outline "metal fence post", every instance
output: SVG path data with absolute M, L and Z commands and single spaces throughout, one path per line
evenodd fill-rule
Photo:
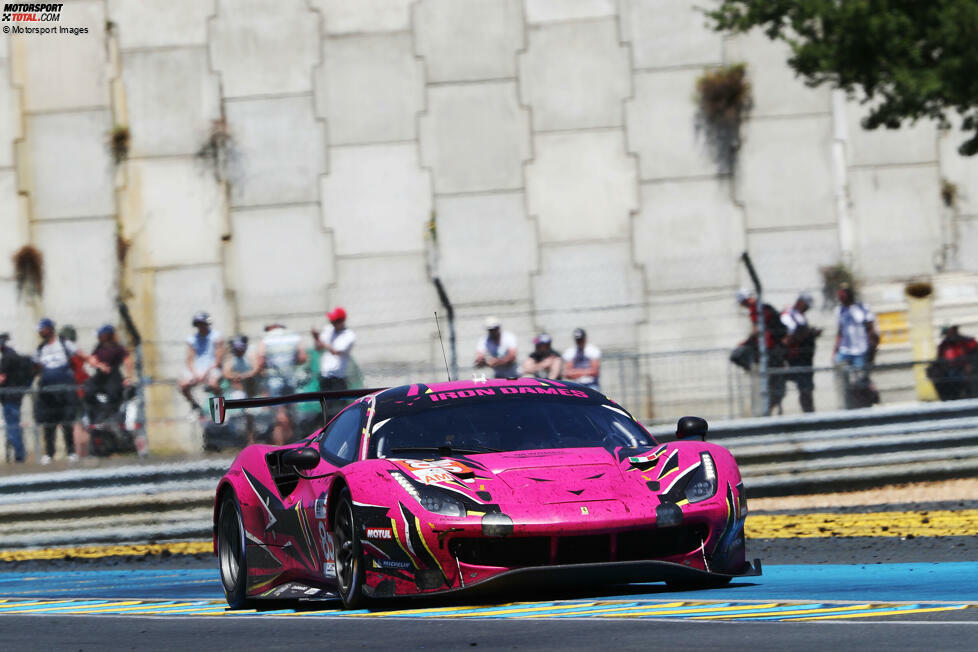
M 766 343 L 766 327 L 764 315 L 763 291 L 760 280 L 752 264 L 749 254 L 745 250 L 741 257 L 754 284 L 756 293 L 759 362 L 760 388 L 762 415 L 767 415 L 770 411 L 770 399 L 768 379 L 768 353 Z

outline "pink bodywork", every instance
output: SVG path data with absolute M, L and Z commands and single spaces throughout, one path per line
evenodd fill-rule
M 719 445 L 698 441 L 678 441 L 658 445 L 634 457 L 597 447 L 479 454 L 433 460 L 362 459 L 368 447 L 362 441 L 359 460 L 338 468 L 324 460 L 288 493 L 282 496 L 265 458 L 282 447 L 252 445 L 239 454 L 217 488 L 217 505 L 226 490 L 235 492 L 247 533 L 248 596 L 273 597 L 275 588 L 291 582 L 329 587 L 334 581 L 331 511 L 343 486 L 349 489 L 361 524 L 367 595 L 413 595 L 465 589 L 521 567 L 572 563 L 652 560 L 672 562 L 696 569 L 734 574 L 744 567 L 743 526 L 747 508 L 739 471 L 731 452 Z M 664 529 L 656 523 L 661 493 L 700 464 L 703 451 L 709 453 L 716 466 L 717 490 L 713 497 L 691 505 L 684 500 L 673 502 L 682 512 L 681 524 Z M 505 541 L 517 541 L 513 559 L 504 565 L 477 563 L 485 514 L 498 510 L 514 523 Z M 462 498 L 467 508 L 466 515 L 452 517 L 426 511 L 391 474 L 391 470 Z M 426 394 L 491 388 L 547 386 L 574 389 L 574 385 L 529 379 L 505 381 L 437 383 L 407 388 L 408 401 Z M 640 548 L 646 540 L 657 542 L 644 558 Z M 586 558 L 588 546 L 597 546 L 599 559 Z M 360 398 L 372 409 L 376 395 Z M 521 564 L 520 551 L 533 556 Z

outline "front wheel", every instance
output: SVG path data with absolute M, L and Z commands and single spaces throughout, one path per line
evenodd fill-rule
M 220 507 L 217 530 L 217 545 L 221 579 L 228 604 L 231 609 L 239 609 L 247 606 L 246 592 L 247 568 L 244 528 L 238 503 L 232 491 L 227 491 L 224 495 Z
M 340 495 L 334 515 L 333 528 L 335 543 L 335 569 L 340 596 L 345 609 L 355 609 L 363 607 L 367 598 L 363 595 L 364 575 L 362 547 L 357 533 L 358 527 L 349 490 L 344 488 Z

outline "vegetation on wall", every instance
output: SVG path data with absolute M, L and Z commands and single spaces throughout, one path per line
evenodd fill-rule
M 212 170 L 217 181 L 222 182 L 228 180 L 228 167 L 233 140 L 226 118 L 222 117 L 213 121 L 207 139 L 198 151 L 196 155 L 198 159 L 204 161 Z
M 130 132 L 127 126 L 121 125 L 115 125 L 109 135 L 109 147 L 115 164 L 119 166 L 128 156 L 130 144 Z
M 25 245 L 16 251 L 12 257 L 16 285 L 19 296 L 41 296 L 43 292 L 44 265 L 42 253 L 31 245 Z
M 741 125 L 752 106 L 751 87 L 747 79 L 747 72 L 745 64 L 739 63 L 705 71 L 697 80 L 696 87 L 698 110 L 698 124 L 704 131 L 715 159 L 723 172 L 733 172 L 741 141 L 740 136 Z
M 838 290 L 843 287 L 850 287 L 854 292 L 858 293 L 858 283 L 852 271 L 843 263 L 820 268 L 820 273 L 822 277 L 822 290 L 824 306 L 833 306 L 837 304 L 837 299 L 836 295 Z
M 716 30 L 740 34 L 759 27 L 770 39 L 788 43 L 791 51 L 787 64 L 811 86 L 826 84 L 858 96 L 870 107 L 862 123 L 865 129 L 899 128 L 904 122 L 930 118 L 945 128 L 950 125 L 947 115 L 956 111 L 969 138 L 959 146 L 959 153 L 969 156 L 978 152 L 978 5 L 974 0 L 866 0 L 836 1 L 816 0 L 722 0 L 717 8 L 706 12 Z

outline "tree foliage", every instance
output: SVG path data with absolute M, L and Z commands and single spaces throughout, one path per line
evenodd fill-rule
M 760 27 L 769 38 L 786 42 L 792 50 L 788 63 L 811 86 L 827 83 L 856 96 L 859 91 L 870 110 L 861 123 L 866 129 L 899 128 L 902 123 L 923 118 L 936 120 L 942 128 L 950 126 L 948 115 L 955 110 L 961 116 L 961 128 L 970 134 L 958 151 L 967 157 L 978 153 L 978 0 L 722 0 L 717 8 L 707 12 L 716 30 L 737 33 Z

